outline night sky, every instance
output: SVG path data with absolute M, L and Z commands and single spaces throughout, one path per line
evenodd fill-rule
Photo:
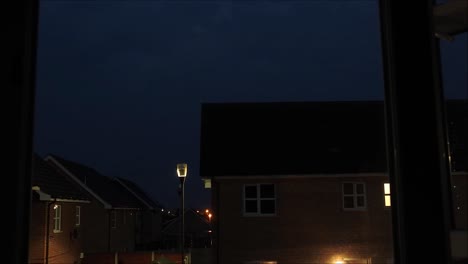
M 209 190 L 204 190 L 199 174 L 200 107 L 202 102 L 237 102 L 354 100 L 383 99 L 383 86 L 377 1 L 205 1 L 173 1 L 41 0 L 40 12 L 35 123 L 35 150 L 42 156 L 51 153 L 93 167 L 106 175 L 127 178 L 137 183 L 156 200 L 169 207 L 178 207 L 176 167 L 177 162 L 188 162 L 189 174 L 186 183 L 186 205 L 194 207 L 210 207 Z M 468 98 L 467 34 L 463 34 L 450 43 L 442 41 L 444 79 L 447 98 Z

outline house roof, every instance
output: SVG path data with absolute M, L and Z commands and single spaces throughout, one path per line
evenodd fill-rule
M 38 155 L 34 152 L 33 161 L 32 186 L 38 186 L 42 192 L 54 199 L 79 200 L 89 200 L 89 197 L 84 193 L 73 183 L 65 176 L 60 173 L 54 168 L 45 161 Z
M 200 171 L 201 177 L 263 175 L 293 175 L 387 172 L 386 162 L 384 110 L 382 101 L 341 101 L 335 102 L 225 103 L 212 103 L 202 104 Z M 460 114 L 463 110 L 463 103 L 458 103 L 456 108 L 450 103 L 449 111 L 454 123 L 459 124 Z M 463 157 L 461 150 L 466 154 L 466 139 L 463 147 L 460 143 L 454 156 Z M 466 135 L 466 129 L 458 127 L 452 132 L 459 135 Z
M 104 203 L 109 205 L 114 208 L 141 209 L 147 208 L 147 206 L 143 203 L 123 186 L 114 179 L 104 175 L 94 169 L 78 163 L 60 157 L 55 155 L 49 155 L 70 173 L 87 188 L 90 190 L 92 195 L 93 195 Z
M 468 0 L 449 0 L 445 3 L 437 5 L 433 8 L 434 22 L 435 32 L 437 36 L 450 39 L 454 36 L 468 31 Z
M 118 182 L 128 189 L 131 192 L 139 198 L 143 203 L 147 204 L 150 208 L 151 209 L 160 209 L 164 207 L 158 202 L 150 198 L 148 194 L 140 188 L 140 187 L 130 180 L 119 177 L 117 177 Z
M 210 224 L 206 219 L 202 217 L 192 209 L 186 209 L 184 216 L 184 232 L 189 233 L 195 233 L 201 235 L 206 234 L 207 236 L 209 230 L 212 228 Z M 162 231 L 165 234 L 172 235 L 176 234 L 180 234 L 180 223 L 181 219 L 179 215 L 177 217 L 167 222 L 165 226 Z

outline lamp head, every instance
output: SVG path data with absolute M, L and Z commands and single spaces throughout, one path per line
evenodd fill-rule
M 181 163 L 177 164 L 177 174 L 179 178 L 185 178 L 187 175 L 187 164 L 185 163 Z

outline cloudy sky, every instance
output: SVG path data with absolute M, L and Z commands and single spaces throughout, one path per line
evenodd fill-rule
M 52 153 L 93 167 L 107 176 L 120 176 L 134 181 L 154 198 L 169 207 L 178 207 L 176 168 L 177 162 L 188 162 L 189 168 L 186 191 L 187 206 L 208 207 L 210 203 L 208 190 L 204 190 L 198 171 L 199 167 L 200 107 L 203 102 L 308 101 L 339 100 L 383 100 L 383 88 L 378 11 L 376 1 L 283 1 L 239 0 L 235 1 L 79 0 L 41 0 L 39 33 L 35 136 L 35 149 L 42 156 Z M 467 98 L 467 37 L 465 33 L 452 43 L 442 42 L 444 79 L 447 98 Z

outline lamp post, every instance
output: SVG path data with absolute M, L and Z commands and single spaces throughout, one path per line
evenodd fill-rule
M 187 164 L 185 163 L 179 163 L 181 164 L 177 164 L 177 176 L 179 177 L 180 183 L 181 208 L 180 215 L 181 216 L 180 239 L 181 260 L 181 264 L 184 264 L 184 258 L 185 260 L 184 253 L 184 187 L 185 179 L 187 175 Z

